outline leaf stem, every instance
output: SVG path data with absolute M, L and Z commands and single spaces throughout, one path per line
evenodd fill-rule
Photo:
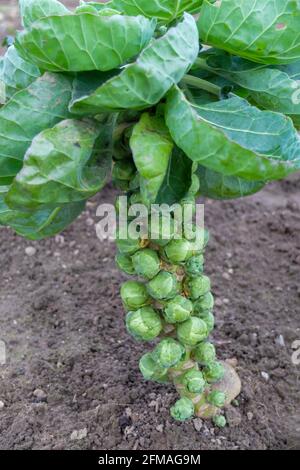
M 204 90 L 210 93 L 215 95 L 220 96 L 221 92 L 221 88 L 220 87 L 200 78 L 192 76 L 193 75 L 185 75 L 182 80 L 183 83 L 196 88 Z

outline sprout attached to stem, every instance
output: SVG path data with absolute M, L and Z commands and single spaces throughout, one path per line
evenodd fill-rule
M 152 357 L 154 361 L 159 365 L 157 366 L 164 368 L 168 368 L 176 366 L 183 358 L 186 352 L 184 346 L 179 343 L 179 342 L 172 338 L 165 338 L 156 346 L 152 353 Z
M 224 367 L 221 363 L 216 361 L 216 362 L 211 363 L 207 364 L 203 371 L 206 382 L 213 383 L 217 382 L 223 378 L 225 372 Z
M 183 377 L 182 382 L 185 386 L 188 392 L 193 393 L 201 393 L 204 391 L 206 384 L 203 375 L 200 371 L 193 369 L 186 372 Z
M 206 276 L 202 275 L 195 278 L 191 278 L 189 277 L 185 279 L 184 286 L 185 291 L 189 297 L 193 300 L 197 300 L 198 298 L 203 296 L 210 291 L 211 287 L 210 279 Z
M 168 381 L 168 373 L 167 369 L 158 366 L 156 362 L 153 360 L 152 353 L 145 353 L 141 358 L 139 362 L 139 367 L 141 372 L 143 376 L 146 380 L 157 381 L 155 382 L 163 383 Z
M 142 276 L 150 280 L 160 271 L 160 261 L 157 252 L 149 248 L 145 248 L 136 252 L 132 257 L 133 266 L 137 275 Z
M 121 287 L 121 296 L 125 309 L 130 310 L 136 310 L 145 305 L 149 303 L 150 299 L 149 295 L 146 288 L 145 284 L 137 281 L 133 281 L 129 280 L 124 283 Z
M 165 308 L 164 313 L 165 320 L 169 323 L 173 324 L 176 323 L 180 323 L 186 320 L 191 316 L 193 309 L 193 305 L 191 301 L 185 297 L 181 295 L 176 295 L 173 299 L 168 302 Z
M 212 405 L 220 408 L 224 406 L 226 400 L 226 396 L 224 392 L 218 390 L 214 390 L 208 394 L 207 399 L 208 403 L 209 403 Z
M 180 399 L 172 406 L 170 411 L 171 415 L 175 420 L 182 421 L 189 419 L 193 416 L 194 412 L 194 406 L 193 401 L 186 397 L 183 397 Z
M 150 306 L 145 306 L 136 311 L 131 311 L 127 313 L 126 320 L 126 325 L 129 332 L 136 339 L 140 341 L 150 341 L 157 337 L 160 333 L 162 329 L 162 324 L 161 319 L 158 313 Z
M 168 300 L 172 298 L 177 294 L 179 289 L 178 286 L 178 282 L 176 276 L 166 271 L 160 271 L 152 280 L 148 282 L 147 286 L 148 292 L 150 296 L 157 300 Z
M 192 317 L 177 326 L 177 334 L 179 341 L 185 345 L 193 347 L 202 341 L 207 337 L 208 333 L 206 323 L 202 320 L 196 317 Z
M 216 356 L 216 352 L 215 348 L 213 344 L 209 342 L 205 342 L 198 344 L 193 351 L 193 354 L 195 359 L 198 363 L 202 365 L 206 365 L 215 362 Z

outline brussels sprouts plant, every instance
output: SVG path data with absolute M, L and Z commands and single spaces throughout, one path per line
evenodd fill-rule
M 112 0 L 107 3 L 83 2 L 72 12 L 57 0 L 19 0 L 23 28 L 0 60 L 0 80 L 6 91 L 0 110 L 0 224 L 11 227 L 17 234 L 32 240 L 39 240 L 60 233 L 84 210 L 86 201 L 102 189 L 111 177 L 121 196 L 127 194 L 128 233 L 135 204 L 148 208 L 147 220 L 153 229 L 136 237 L 122 237 L 118 228 L 116 265 L 133 279 L 127 280 L 121 288 L 128 332 L 138 341 L 151 341 L 153 346 L 139 360 L 142 377 L 162 383 L 173 383 L 180 398 L 171 408 L 172 418 L 182 420 L 196 416 L 211 418 L 219 428 L 227 424 L 222 411 L 240 392 L 240 380 L 229 362 L 218 360 L 211 336 L 214 324 L 212 285 L 204 270 L 208 230 L 195 224 L 193 217 L 188 225 L 178 222 L 174 210 L 168 213 L 161 206 L 189 208 L 195 216 L 197 198 L 231 199 L 254 194 L 271 181 L 278 180 L 300 170 L 300 141 L 297 130 L 300 126 L 300 5 L 298 1 L 260 0 Z M 121 213 L 121 197 L 116 200 L 116 213 Z M 192 227 L 198 236 L 193 240 L 187 235 Z

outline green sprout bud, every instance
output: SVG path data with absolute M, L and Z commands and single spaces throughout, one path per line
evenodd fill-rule
M 129 274 L 131 275 L 135 273 L 134 267 L 133 266 L 131 257 L 127 255 L 121 254 L 123 253 L 118 253 L 115 258 L 115 261 L 119 269 L 127 274 Z
M 132 311 L 127 314 L 126 319 L 126 325 L 129 332 L 136 339 L 142 341 L 150 341 L 157 337 L 160 333 L 162 329 L 162 323 L 161 319 L 159 315 L 153 308 L 149 306 L 145 306 L 136 311 Z
M 214 306 L 214 298 L 211 292 L 207 292 L 204 296 L 199 298 L 194 304 L 194 311 L 201 319 L 202 317 L 201 315 L 206 313 L 212 311 Z
M 213 331 L 215 323 L 215 319 L 213 314 L 210 312 L 206 312 L 208 313 L 202 314 L 200 318 L 205 322 L 207 327 L 208 333 L 209 334 Z
M 157 252 L 151 249 L 146 248 L 138 251 L 132 257 L 132 262 L 136 273 L 140 276 L 142 276 L 148 279 L 152 279 L 160 270 L 160 260 L 158 256 Z
M 128 310 L 136 310 L 146 305 L 150 300 L 146 287 L 144 284 L 137 281 L 130 280 L 126 282 L 121 286 L 121 296 L 124 306 Z
M 194 406 L 193 401 L 186 397 L 184 397 L 180 399 L 172 406 L 170 411 L 171 415 L 175 420 L 182 421 L 189 419 L 193 416 L 194 412 Z
M 167 322 L 172 324 L 177 323 L 183 322 L 188 319 L 191 315 L 193 310 L 193 305 L 191 301 L 185 297 L 180 295 L 176 295 L 173 299 L 169 301 L 164 311 L 164 316 Z
M 140 240 L 138 239 L 126 238 L 128 239 L 117 239 L 116 242 L 117 247 L 121 254 L 132 255 L 141 248 L 140 245 Z
M 220 428 L 224 428 L 226 425 L 226 418 L 222 415 L 218 415 L 213 417 L 213 422 L 216 426 Z
M 178 284 L 176 276 L 166 271 L 160 271 L 147 285 L 148 292 L 150 296 L 157 300 L 168 300 L 174 297 L 178 292 Z
M 180 323 L 177 327 L 177 334 L 179 341 L 185 345 L 191 346 L 195 346 L 206 338 L 208 334 L 206 323 L 203 320 L 196 317 L 192 317 L 185 321 L 186 322 Z
M 115 163 L 113 167 L 112 176 L 113 180 L 128 181 L 128 182 L 134 177 L 136 170 L 136 168 L 132 160 L 127 159 L 125 160 L 120 160 L 116 162 Z
M 192 254 L 191 250 L 190 243 L 188 240 L 184 239 L 174 239 L 169 242 L 165 248 L 165 254 L 168 260 L 172 263 L 176 264 L 181 263 L 187 260 Z
M 212 405 L 220 408 L 224 406 L 226 399 L 226 394 L 223 392 L 218 390 L 214 390 L 208 394 L 207 399 L 208 403 L 209 403 Z
M 155 362 L 160 367 L 165 368 L 169 368 L 174 366 L 180 362 L 183 358 L 185 354 L 185 348 L 180 343 L 175 340 L 171 338 L 164 339 L 157 345 L 152 353 L 152 357 Z
M 201 255 L 196 255 L 189 259 L 186 264 L 185 267 L 185 273 L 191 277 L 196 277 L 202 274 L 203 273 L 204 265 L 204 259 L 203 255 L 199 254 Z
M 210 279 L 206 276 L 205 275 L 201 275 L 196 278 L 186 278 L 184 282 L 184 288 L 187 295 L 189 297 L 193 300 L 197 300 L 198 298 L 203 296 L 208 292 L 210 291 L 211 287 Z
M 225 373 L 224 366 L 218 361 L 207 364 L 203 371 L 206 382 L 213 383 L 217 382 L 223 378 Z
M 205 342 L 197 345 L 193 352 L 194 352 L 194 357 L 196 361 L 202 365 L 206 365 L 215 361 L 216 357 L 216 352 L 215 348 L 213 344 L 209 342 Z
M 139 362 L 139 367 L 142 374 L 145 379 L 148 380 L 155 381 L 160 383 L 164 383 L 168 381 L 168 374 L 166 369 L 164 368 L 159 367 L 155 362 L 152 357 L 152 353 L 145 353 L 141 358 Z
M 203 377 L 203 375 L 200 371 L 193 369 L 185 373 L 183 379 L 183 383 L 185 386 L 188 392 L 193 393 L 202 393 L 204 390 L 206 383 Z

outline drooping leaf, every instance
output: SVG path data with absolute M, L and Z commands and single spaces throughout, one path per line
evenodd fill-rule
M 293 119 L 296 125 L 300 125 L 300 85 L 299 81 L 300 71 L 299 62 L 297 62 L 298 66 L 298 75 L 295 69 L 290 66 L 282 66 L 280 70 L 276 68 L 259 64 L 243 59 L 229 55 L 220 51 L 212 50 L 199 56 L 206 62 L 208 68 L 223 77 L 244 88 L 248 91 L 250 97 L 261 107 L 288 115 Z
M 140 182 L 143 199 L 148 203 L 155 202 L 157 195 L 165 177 L 174 145 L 168 130 L 164 122 L 163 118 L 149 115 L 148 113 L 144 113 L 138 123 L 134 126 L 131 138 L 130 143 L 135 165 L 140 175 Z
M 11 186 L 6 197 L 6 202 L 9 207 L 22 210 L 27 209 L 36 209 L 43 205 L 50 205 L 54 206 L 81 201 L 91 197 L 103 187 L 111 170 L 112 160 L 112 117 L 109 117 L 107 123 L 99 125 L 99 122 L 90 120 L 80 121 L 70 119 L 61 122 L 52 128 L 45 130 L 35 137 L 25 156 L 23 167 L 16 177 Z
M 175 142 L 192 160 L 206 167 L 226 175 L 233 175 L 255 181 L 259 180 L 266 181 L 282 178 L 300 169 L 300 139 L 290 119 L 278 113 L 267 111 L 262 111 L 252 106 L 244 99 L 234 96 L 226 100 L 198 106 L 189 102 L 175 85 L 168 95 L 166 109 L 166 123 Z
M 0 110 L 0 184 L 9 184 L 21 168 L 24 155 L 31 143 L 34 136 L 43 130 L 53 126 L 60 121 L 69 116 L 68 108 L 68 104 L 70 100 L 72 88 L 72 79 L 68 77 L 61 75 L 46 73 L 34 82 L 27 88 L 15 94 Z
M 54 208 L 51 206 L 43 206 L 35 211 L 23 212 L 11 209 L 5 204 L 4 197 L 8 191 L 8 187 L 0 186 L 0 225 L 10 226 L 16 233 L 31 240 L 38 240 L 55 235 L 65 229 L 68 225 L 72 223 L 84 209 L 85 205 L 85 201 L 67 204 L 60 207 Z
M 28 62 L 23 60 L 19 55 L 14 46 L 12 44 L 8 49 L 1 62 L 0 63 L 0 81 L 5 84 L 5 88 L 6 102 L 15 93 L 27 87 L 41 75 L 40 70 L 34 65 Z
M 287 64 L 300 59 L 300 5 L 299 0 L 219 0 L 213 3 L 208 0 L 204 0 L 198 22 L 198 27 L 201 41 L 234 54 L 258 62 L 269 64 Z
M 42 69 L 55 72 L 60 71 L 84 71 L 97 70 L 106 71 L 118 67 L 137 55 L 149 42 L 153 35 L 157 20 L 149 20 L 142 16 L 133 17 L 120 15 L 104 16 L 88 13 L 79 13 L 77 14 L 68 14 L 57 16 L 49 16 L 36 21 L 26 30 L 17 34 L 15 45 L 22 56 Z
M 69 13 L 69 10 L 61 3 L 56 0 L 19 0 L 20 13 L 23 26 L 27 28 L 34 22 L 44 17 L 48 16 L 57 15 L 61 15 Z
M 190 14 L 185 14 L 183 19 L 175 26 L 169 29 L 165 35 L 158 39 L 152 41 L 148 47 L 141 53 L 136 62 L 127 66 L 116 76 L 103 83 L 90 94 L 85 94 L 80 98 L 73 99 L 70 110 L 78 114 L 97 114 L 104 111 L 113 111 L 125 109 L 144 109 L 150 107 L 159 102 L 172 85 L 180 81 L 196 59 L 199 49 L 198 34 L 194 18 Z
M 202 0 L 151 0 L 153 1 L 145 0 L 112 0 L 109 5 L 128 15 L 136 15 L 140 14 L 150 18 L 154 17 L 163 22 L 169 22 L 181 16 L 185 12 L 195 13 L 200 10 Z
M 234 199 L 251 195 L 259 191 L 264 187 L 264 183 L 260 181 L 248 181 L 236 176 L 227 176 L 199 165 L 197 171 L 197 175 L 200 181 L 200 194 L 203 196 L 214 199 Z

